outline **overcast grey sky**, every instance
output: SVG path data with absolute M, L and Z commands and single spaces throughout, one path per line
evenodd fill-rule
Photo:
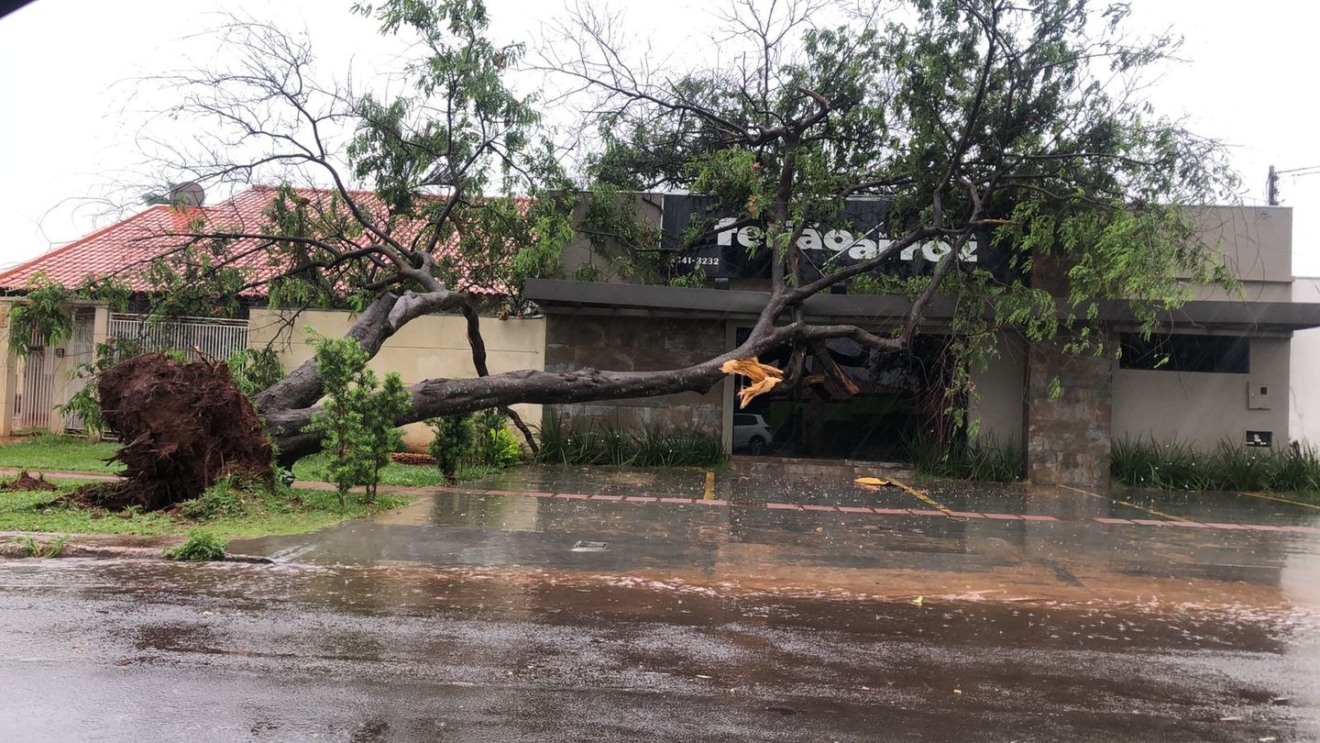
M 0 21 L 0 97 L 5 103 L 0 123 L 4 173 L 0 181 L 0 267 L 25 260 L 74 239 L 123 215 L 95 199 L 111 193 L 142 160 L 137 142 L 144 120 L 141 109 L 168 105 L 170 91 L 132 83 L 132 79 L 206 61 L 207 44 L 188 37 L 215 25 L 220 8 L 308 31 L 320 57 L 330 71 L 352 63 L 361 71 L 388 60 L 388 47 L 375 37 L 373 23 L 348 14 L 349 0 L 201 0 L 172 4 L 134 0 L 38 0 Z M 1134 27 L 1147 31 L 1171 30 L 1185 37 L 1184 64 L 1172 67 L 1150 92 L 1161 112 L 1189 116 L 1196 131 L 1231 143 L 1249 203 L 1263 203 L 1266 169 L 1272 162 L 1282 169 L 1320 165 L 1312 93 L 1320 52 L 1313 33 L 1320 9 L 1294 0 L 1258 0 L 1248 3 L 1219 0 L 1134 0 Z M 1294 208 L 1295 273 L 1320 276 L 1320 175 L 1280 180 L 1283 203 Z M 662 48 L 695 33 L 704 45 L 699 1 L 615 0 L 636 30 L 658 33 Z M 557 1 L 487 0 L 498 33 L 510 40 L 527 36 L 561 11 Z

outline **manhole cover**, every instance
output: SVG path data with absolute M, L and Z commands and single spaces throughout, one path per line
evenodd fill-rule
M 599 541 L 590 541 L 580 540 L 574 544 L 570 551 L 575 552 L 603 552 L 608 550 L 608 543 Z

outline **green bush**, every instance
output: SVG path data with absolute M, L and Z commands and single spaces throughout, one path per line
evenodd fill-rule
M 1231 440 L 1222 440 L 1211 453 L 1200 451 L 1188 443 L 1175 440 L 1159 443 L 1152 439 L 1125 438 L 1113 443 L 1111 453 L 1111 474 L 1116 481 L 1130 486 L 1172 490 L 1283 491 L 1302 492 L 1320 489 L 1320 453 L 1312 446 L 1280 451 L 1246 446 Z
M 542 428 L 537 462 L 572 465 L 693 466 L 717 466 L 724 463 L 728 456 L 719 434 L 693 429 L 653 426 L 633 434 L 628 434 L 609 424 L 594 422 L 589 424 L 567 423 L 557 416 L 549 415 Z
M 904 442 L 908 458 L 916 472 L 927 476 L 990 482 L 1015 482 L 1025 478 L 1025 451 L 1020 445 L 1002 444 L 993 436 L 971 441 L 958 441 L 947 447 L 943 447 L 928 437 L 918 436 Z
M 472 415 L 447 416 L 427 420 L 435 435 L 428 448 L 429 453 L 436 459 L 437 466 L 451 484 L 456 483 L 458 468 L 471 459 L 475 445 L 476 433 Z
M 517 438 L 508 428 L 507 418 L 500 410 L 490 409 L 478 413 L 473 417 L 474 437 L 472 450 L 467 465 L 475 467 L 490 467 L 500 469 L 505 469 L 521 463 L 524 457 L 523 447 Z
M 164 551 L 164 555 L 167 559 L 182 561 L 212 561 L 224 559 L 227 542 L 208 531 L 199 529 L 190 531 L 186 541 L 176 547 Z

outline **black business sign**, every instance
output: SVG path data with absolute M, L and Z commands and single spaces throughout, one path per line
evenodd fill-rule
M 662 225 L 662 248 L 673 251 L 672 264 L 674 273 L 682 275 L 700 269 L 711 278 L 756 278 L 769 276 L 769 252 L 764 247 L 762 229 L 754 226 L 734 228 L 737 219 L 716 214 L 716 201 L 710 197 L 685 195 L 665 195 L 663 204 Z M 809 281 L 838 268 L 873 258 L 891 245 L 886 222 L 888 202 L 877 199 L 852 199 L 847 201 L 834 225 L 813 224 L 805 228 L 797 243 L 806 261 L 804 279 Z M 878 270 L 891 275 L 919 275 L 931 271 L 935 263 L 953 248 L 940 240 L 910 245 Z M 965 244 L 961 258 L 968 263 L 977 263 L 987 251 L 988 240 L 982 237 Z M 683 246 L 692 225 L 705 225 L 707 236 L 693 245 Z

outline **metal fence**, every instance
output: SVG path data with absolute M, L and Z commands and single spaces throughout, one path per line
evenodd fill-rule
M 164 351 L 171 350 L 184 351 L 195 357 L 199 353 L 209 359 L 224 359 L 234 352 L 248 347 L 248 321 L 201 318 L 182 318 L 176 321 L 152 323 L 142 316 L 112 313 L 109 318 L 108 337 L 136 343 L 143 351 Z

